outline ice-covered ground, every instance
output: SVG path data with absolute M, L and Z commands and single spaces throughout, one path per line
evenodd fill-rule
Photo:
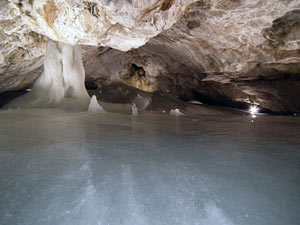
M 0 111 L 0 225 L 7 225 L 82 225 L 199 225 L 298 225 L 300 220 L 300 117 L 258 117 L 251 123 L 252 118 L 239 116 L 223 117 L 173 117 L 169 115 L 140 114 L 136 116 L 105 113 L 100 114 L 86 113 L 71 113 L 48 109 Z

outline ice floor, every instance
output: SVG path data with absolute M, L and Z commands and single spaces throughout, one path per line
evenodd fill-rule
M 239 116 L 229 117 L 203 117 L 199 118 L 181 117 L 173 117 L 169 115 L 141 114 L 137 116 L 110 114 L 69 113 L 53 110 L 26 110 L 20 110 L 0 112 L 0 225 L 9 225 L 144 225 L 299 225 L 300 218 L 300 117 L 258 117 L 251 123 L 252 118 Z

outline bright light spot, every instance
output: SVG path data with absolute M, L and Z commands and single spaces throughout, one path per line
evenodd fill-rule
M 256 115 L 254 114 L 252 114 L 252 118 L 256 118 Z
M 255 115 L 259 110 L 259 108 L 255 105 L 254 105 L 250 107 L 249 112 L 250 110 L 251 115 Z

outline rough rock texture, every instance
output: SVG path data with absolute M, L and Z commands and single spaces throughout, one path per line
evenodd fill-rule
M 63 0 L 42 0 L 36 1 L 32 0 L 30 1 L 20 1 L 13 5 L 17 14 L 22 15 L 22 21 L 37 33 L 40 33 L 54 40 L 65 42 L 69 44 L 102 45 L 125 51 L 142 46 L 151 38 L 157 35 L 162 31 L 171 27 L 180 17 L 185 8 L 193 0 L 130 0 L 92 0 L 88 1 L 78 0 L 67 1 Z
M 103 1 L 49 1 L 15 1 L 10 4 L 2 2 L 0 24 L 2 37 L 1 41 L 0 92 L 23 88 L 31 84 L 40 72 L 41 57 L 44 51 L 45 35 L 52 39 L 72 43 L 108 46 L 110 47 L 87 47 L 84 58 L 88 84 L 97 84 L 102 85 L 112 80 L 119 79 L 127 84 L 146 91 L 161 90 L 187 100 L 196 99 L 209 103 L 238 107 L 248 107 L 248 103 L 259 104 L 264 110 L 280 113 L 300 112 L 300 103 L 297 97 L 300 93 L 300 0 L 200 0 L 190 5 L 191 1 Z M 124 52 L 110 48 L 124 50 L 137 47 L 147 42 L 147 44 L 139 48 Z M 140 20 L 140 15 L 147 15 Z
M 146 91 L 162 90 L 170 92 L 186 100 L 197 99 L 209 103 L 245 108 L 252 104 L 258 104 L 265 110 L 279 113 L 300 112 L 300 102 L 297 97 L 300 93 L 300 2 L 296 1 L 276 1 L 272 0 L 240 1 L 236 0 L 228 1 L 206 1 L 202 0 L 190 5 L 185 14 L 173 27 L 150 40 L 145 46 L 127 53 L 122 53 L 115 50 L 108 50 L 103 54 L 99 53 L 97 60 L 87 61 L 89 77 L 96 79 L 105 77 L 109 79 L 118 77 L 126 83 Z M 94 61 L 101 62 L 103 68 L 97 71 L 93 65 Z M 113 66 L 109 62 L 109 58 L 114 58 L 114 62 Z M 109 78 L 104 74 L 110 74 Z
M 67 1 L 63 0 L 31 0 L 25 1 L 13 0 L 9 1 L 5 0 L 0 2 L 0 75 L 0 92 L 11 90 L 27 86 L 34 81 L 41 72 L 42 60 L 39 58 L 44 55 L 48 38 L 70 44 L 81 44 L 99 46 L 107 46 L 125 51 L 142 46 L 151 38 L 163 31 L 171 27 L 181 16 L 185 7 L 194 0 L 134 0 L 130 1 L 120 0 L 92 0 L 88 1 L 78 0 Z
M 134 104 L 137 108 L 139 113 L 141 112 L 148 111 L 159 113 L 165 113 L 169 114 L 171 110 L 178 110 L 188 116 L 211 115 L 246 115 L 246 113 L 238 110 L 227 108 L 212 106 L 193 104 L 182 101 L 167 93 L 159 92 L 145 92 L 118 82 L 113 82 L 107 85 L 102 86 L 101 90 L 90 90 L 90 95 L 95 95 L 102 105 L 106 111 L 117 112 L 123 112 L 132 113 L 132 107 Z

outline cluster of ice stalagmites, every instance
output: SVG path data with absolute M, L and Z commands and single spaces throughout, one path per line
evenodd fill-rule
M 60 107 L 74 109 L 87 109 L 90 99 L 84 84 L 85 78 L 85 73 L 82 60 L 81 50 L 81 46 L 73 46 L 66 44 L 49 41 L 44 61 L 44 72 L 38 79 L 34 85 L 31 92 L 11 102 L 7 107 Z

